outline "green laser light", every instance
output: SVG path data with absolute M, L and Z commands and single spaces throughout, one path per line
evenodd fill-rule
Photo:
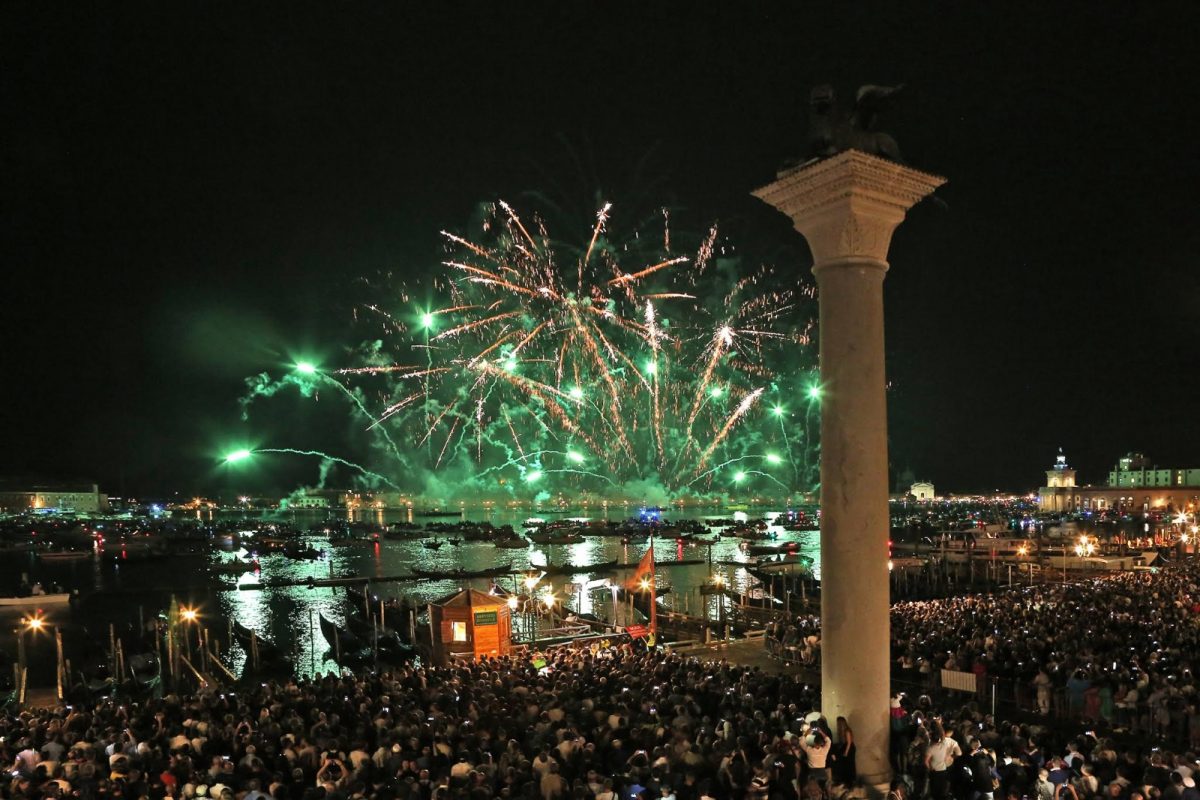
M 539 470 L 532 470 L 526 474 L 525 479 L 528 482 L 532 483 L 538 481 L 542 477 L 543 473 Z
M 719 386 L 713 386 L 710 390 L 710 396 L 715 399 L 721 397 L 724 393 L 723 387 Z
M 773 406 L 772 413 L 777 416 L 783 416 L 786 410 L 781 406 Z
M 317 367 L 310 362 L 304 361 L 296 363 L 295 367 L 296 371 L 302 374 L 309 375 L 315 374 L 317 371 Z
M 772 453 L 766 454 L 766 459 L 769 463 L 774 464 L 778 464 L 782 462 L 782 458 L 778 454 Z
M 249 458 L 252 454 L 250 450 L 246 449 L 240 449 L 227 454 L 224 460 L 228 463 L 235 463 Z
M 734 478 L 735 482 L 740 482 L 744 480 L 747 474 L 743 471 L 739 471 L 735 473 Z
M 577 400 L 581 400 L 584 395 L 582 388 L 578 386 L 573 386 L 569 391 L 569 395 L 572 399 Z
M 576 451 L 567 451 L 567 458 L 571 461 L 575 463 L 583 463 L 585 460 L 584 456 L 580 453 Z
M 815 400 L 820 399 L 822 392 L 822 388 L 818 385 L 812 385 L 807 389 L 807 394 L 809 398 Z
M 422 327 L 427 329 L 432 327 L 434 322 L 434 316 L 431 312 L 426 312 L 421 315 L 420 321 Z

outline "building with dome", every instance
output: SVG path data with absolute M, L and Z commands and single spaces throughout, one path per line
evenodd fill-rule
M 1060 447 L 1055 464 L 1046 471 L 1046 484 L 1037 490 L 1039 506 L 1046 512 L 1098 511 L 1141 512 L 1155 510 L 1178 513 L 1195 513 L 1200 507 L 1200 469 L 1184 468 L 1159 468 L 1142 454 L 1130 453 L 1122 457 L 1108 474 L 1106 484 L 1099 486 L 1077 486 L 1076 471 L 1068 465 L 1066 457 Z

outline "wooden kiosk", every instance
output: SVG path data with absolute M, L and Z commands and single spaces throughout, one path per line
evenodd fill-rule
M 511 611 L 505 599 L 473 589 L 467 588 L 431 604 L 429 609 L 432 631 L 435 635 L 432 654 L 434 663 L 444 663 L 451 659 L 508 656 L 511 652 Z

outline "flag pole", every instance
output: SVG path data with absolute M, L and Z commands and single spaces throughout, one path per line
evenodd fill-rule
M 650 566 L 651 570 L 649 598 L 650 606 L 650 635 L 655 638 L 651 640 L 656 642 L 656 571 L 654 553 L 654 542 L 653 533 L 651 533 L 650 546 Z

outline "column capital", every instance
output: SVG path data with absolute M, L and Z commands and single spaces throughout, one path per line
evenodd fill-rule
M 774 182 L 751 193 L 791 218 L 795 227 L 808 241 L 814 260 L 814 270 L 831 262 L 851 261 L 860 265 L 873 263 L 881 269 L 887 269 L 886 258 L 892 234 L 910 208 L 945 182 L 944 178 L 856 150 L 848 150 L 831 157 L 780 172 Z

